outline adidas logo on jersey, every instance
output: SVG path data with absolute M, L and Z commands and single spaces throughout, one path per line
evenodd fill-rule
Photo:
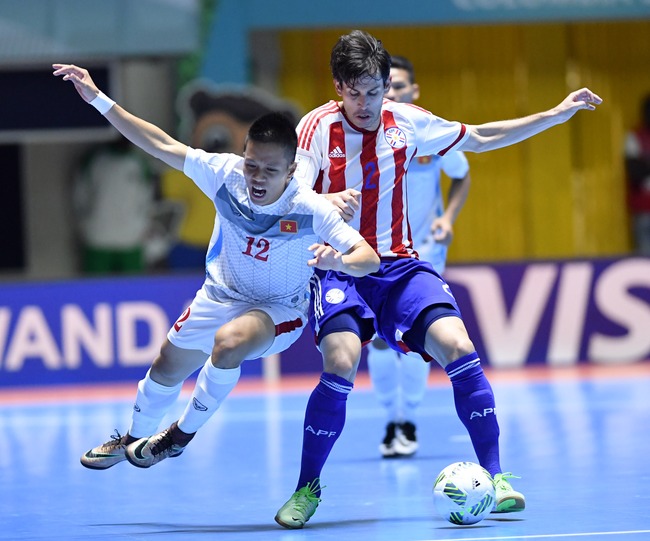
M 336 146 L 329 154 L 328 157 L 331 158 L 344 158 L 346 157 L 345 153 L 341 150 L 340 146 Z

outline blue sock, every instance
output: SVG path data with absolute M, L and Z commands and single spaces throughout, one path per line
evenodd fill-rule
M 301 488 L 319 478 L 323 467 L 336 441 L 342 432 L 345 422 L 347 397 L 354 385 L 342 377 L 328 373 L 323 373 L 318 384 L 312 393 L 308 402 L 305 415 L 304 425 L 301 470 L 296 490 Z M 320 487 L 315 494 L 320 497 Z
M 469 433 L 475 451 L 480 464 L 493 475 L 501 472 L 498 440 L 500 432 L 496 416 L 494 394 L 481 366 L 478 354 L 473 352 L 449 364 L 445 369 L 452 383 L 457 414 Z

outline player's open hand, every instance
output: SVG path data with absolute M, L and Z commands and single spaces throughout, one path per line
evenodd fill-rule
M 450 221 L 443 216 L 442 216 L 433 220 L 431 227 L 434 242 L 447 246 L 450 244 L 453 238 L 453 227 Z
M 86 69 L 70 64 L 53 64 L 53 76 L 62 76 L 62 80 L 72 82 L 80 95 L 86 102 L 90 102 L 99 94 L 99 90 L 93 81 Z
M 342 254 L 330 246 L 323 245 L 323 244 L 316 243 L 311 245 L 308 249 L 313 252 L 313 258 L 307 261 L 309 266 L 318 268 L 322 270 L 332 270 L 337 271 L 342 270 L 343 267 Z
M 589 110 L 595 110 L 597 105 L 599 105 L 604 101 L 599 96 L 587 88 L 583 88 L 569 94 L 562 103 L 558 105 L 557 109 L 564 120 L 567 120 L 573 116 L 577 111 L 582 109 Z
M 359 202 L 362 193 L 354 189 L 350 188 L 340 192 L 329 194 L 324 194 L 324 196 L 333 204 L 337 207 L 339 213 L 344 220 L 344 221 L 348 222 L 353 218 L 355 213 L 359 208 Z

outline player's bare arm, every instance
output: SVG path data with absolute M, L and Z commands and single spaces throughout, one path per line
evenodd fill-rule
M 464 177 L 452 179 L 446 207 L 443 214 L 438 218 L 433 221 L 431 228 L 435 242 L 449 246 L 453 238 L 453 226 L 468 196 L 471 182 L 470 174 L 468 172 Z
M 323 196 L 331 202 L 337 209 L 341 217 L 348 223 L 353 218 L 355 213 L 359 208 L 359 203 L 361 192 L 351 188 L 350 188 L 343 191 L 330 194 L 323 194 Z
M 323 270 L 331 270 L 343 272 L 352 276 L 361 277 L 378 270 L 380 263 L 380 259 L 376 253 L 365 240 L 359 242 L 344 254 L 329 246 L 317 243 L 311 245 L 308 249 L 313 252 L 313 259 L 308 260 L 308 265 Z
M 520 142 L 552 127 L 563 123 L 572 118 L 575 113 L 582 109 L 592 111 L 603 101 L 599 96 L 587 88 L 583 88 L 570 94 L 557 106 L 549 110 L 518 119 L 492 122 L 479 125 L 468 125 L 469 136 L 466 140 L 457 150 L 476 152 L 483 152 L 500 148 Z
M 103 116 L 121 133 L 134 144 L 146 152 L 174 168 L 182 171 L 187 150 L 187 146 L 176 140 L 156 126 L 130 113 L 115 103 Z M 90 103 L 100 95 L 100 91 L 86 69 L 70 64 L 52 64 L 54 76 L 61 76 L 64 81 L 70 81 L 84 101 Z

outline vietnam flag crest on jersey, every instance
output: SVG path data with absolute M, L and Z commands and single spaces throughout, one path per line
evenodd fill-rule
M 281 232 L 286 233 L 297 233 L 298 231 L 298 225 L 297 221 L 293 220 L 280 220 L 280 226 Z

